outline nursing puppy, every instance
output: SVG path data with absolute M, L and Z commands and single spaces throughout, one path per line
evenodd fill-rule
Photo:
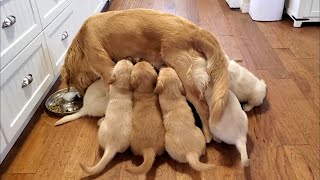
M 211 164 L 206 164 L 199 161 L 199 157 L 205 153 L 206 144 L 204 135 L 199 128 L 195 126 L 195 120 L 191 109 L 187 103 L 183 86 L 177 74 L 174 69 L 170 68 L 162 68 L 159 74 L 155 91 L 159 96 L 159 100 L 163 116 L 164 125 L 165 129 L 165 148 L 166 150 L 172 158 L 179 162 L 184 163 L 188 162 L 192 168 L 198 171 L 206 170 L 210 169 L 215 166 Z
M 133 98 L 133 109 L 132 130 L 130 140 L 130 146 L 133 154 L 143 156 L 144 162 L 140 166 L 136 167 L 127 168 L 126 170 L 132 173 L 140 174 L 144 174 L 148 172 L 151 168 L 154 162 L 156 155 L 161 155 L 164 151 L 164 138 L 165 134 L 163 124 L 161 111 L 157 95 L 154 92 L 155 87 L 157 79 L 157 74 L 155 70 L 149 63 L 145 62 L 138 62 L 133 68 L 131 76 L 131 84 L 134 89 Z
M 117 63 L 114 68 L 109 82 L 110 84 L 109 100 L 108 107 L 105 114 L 108 119 L 103 120 L 100 125 L 98 132 L 98 137 L 99 143 L 101 148 L 105 149 L 103 156 L 99 162 L 93 167 L 87 167 L 81 164 L 80 165 L 82 169 L 86 172 L 90 174 L 96 174 L 102 171 L 105 167 L 113 158 L 117 152 L 121 153 L 127 150 L 130 144 L 130 135 L 132 127 L 132 108 L 133 104 L 132 99 L 132 95 L 130 83 L 130 77 L 133 65 L 130 61 L 126 60 L 122 60 Z
M 55 123 L 55 126 L 57 126 L 77 119 L 84 116 L 89 116 L 100 117 L 104 116 L 107 108 L 109 97 L 109 88 L 108 88 L 106 93 L 104 86 L 104 82 L 100 79 L 90 85 L 85 94 L 83 100 L 83 107 L 77 112 L 71 115 L 65 116 Z
M 254 106 L 258 106 L 263 103 L 263 101 L 266 95 L 266 85 L 264 81 L 260 80 L 256 77 L 249 71 L 232 60 L 229 61 L 228 70 L 230 78 L 230 88 L 232 92 L 233 92 L 240 102 L 245 102 L 247 103 L 243 105 L 243 109 L 246 111 L 250 111 Z
M 180 73 L 181 63 L 177 60 L 180 55 L 193 48 L 204 56 L 207 63 L 206 70 L 212 82 L 213 90 L 212 102 L 213 102 L 212 111 L 213 115 L 211 121 L 215 124 L 219 119 L 227 100 L 227 93 L 229 88 L 228 79 L 227 61 L 220 45 L 216 38 L 206 30 L 202 29 L 184 18 L 158 11 L 147 9 L 132 9 L 128 10 L 114 11 L 97 14 L 90 17 L 84 22 L 81 28 L 75 37 L 67 52 L 64 65 L 61 72 L 63 81 L 69 86 L 73 86 L 83 93 L 88 86 L 100 76 L 106 83 L 110 77 L 110 73 L 115 63 L 119 60 L 129 56 L 134 57 L 139 57 L 145 59 L 159 70 L 164 65 L 169 66 L 176 70 L 186 91 L 187 98 L 195 107 L 202 121 L 208 121 L 209 115 L 208 105 L 200 99 L 196 90 L 189 85 L 189 81 L 185 81 L 186 73 Z M 203 125 L 207 130 L 205 136 L 211 135 L 207 123 Z M 192 61 L 180 59 L 183 63 L 191 65 Z M 205 137 L 209 141 L 211 137 Z
M 210 125 L 210 129 L 213 135 L 214 140 L 218 142 L 222 141 L 228 144 L 234 144 L 240 153 L 241 157 L 241 161 L 243 166 L 249 166 L 249 161 L 247 153 L 246 145 L 247 137 L 246 139 L 248 128 L 248 119 L 246 114 L 241 108 L 241 106 L 236 96 L 229 89 L 229 95 L 228 102 L 220 120 L 217 124 L 213 125 L 209 124 Z M 211 93 L 209 87 L 205 94 L 205 99 L 210 99 Z M 209 104 L 209 108 L 210 106 L 213 104 Z

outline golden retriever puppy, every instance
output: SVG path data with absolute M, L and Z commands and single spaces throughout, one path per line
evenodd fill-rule
M 155 159 L 155 155 L 161 155 L 164 151 L 164 130 L 161 111 L 159 103 L 157 94 L 154 93 L 154 91 L 157 79 L 157 74 L 155 70 L 149 63 L 145 62 L 138 62 L 133 68 L 131 76 L 131 84 L 134 90 L 133 97 L 133 112 L 132 127 L 132 131 L 130 139 L 130 145 L 132 152 L 136 155 L 140 155 L 144 157 L 144 162 L 140 166 L 136 167 L 127 168 L 128 172 L 139 174 L 146 174 L 151 168 Z
M 249 166 L 250 161 L 248 158 L 246 144 L 247 140 L 246 135 L 247 137 L 248 125 L 248 119 L 246 113 L 242 109 L 240 104 L 237 98 L 231 90 L 229 90 L 229 95 L 228 102 L 219 122 L 213 126 L 210 124 L 211 131 L 216 142 L 220 142 L 222 141 L 228 144 L 234 144 L 240 153 L 241 157 L 241 161 L 243 166 Z M 205 98 L 211 99 L 211 91 L 209 88 L 205 94 Z
M 184 163 L 188 162 L 195 170 L 201 171 L 210 169 L 215 166 L 211 164 L 205 164 L 199 161 L 199 157 L 205 153 L 206 144 L 205 139 L 203 134 L 199 128 L 195 126 L 195 120 L 191 108 L 190 108 L 184 95 L 185 94 L 184 89 L 180 80 L 177 74 L 174 69 L 170 68 L 162 68 L 159 73 L 159 74 L 155 91 L 159 96 L 159 100 L 161 108 L 163 114 L 163 118 L 165 130 L 165 148 L 171 157 L 179 162 Z
M 184 59 L 176 60 L 183 54 L 191 49 L 194 49 L 205 57 L 207 66 L 206 70 L 212 82 L 212 110 L 211 123 L 217 123 L 228 97 L 228 91 L 229 87 L 228 80 L 227 61 L 223 51 L 217 40 L 207 31 L 197 26 L 191 22 L 181 17 L 153 10 L 143 9 L 129 9 L 131 10 L 113 11 L 97 14 L 89 18 L 85 21 L 80 30 L 75 37 L 66 55 L 65 62 L 62 71 L 62 78 L 67 85 L 76 87 L 80 92 L 84 93 L 86 88 L 99 77 L 104 79 L 106 86 L 114 64 L 119 60 L 128 57 L 137 57 L 148 60 L 148 62 L 158 69 L 164 65 L 170 66 L 177 71 L 178 75 L 181 80 L 186 91 L 187 98 L 195 107 L 203 122 L 208 120 L 209 116 L 209 112 L 207 104 L 203 99 L 199 98 L 198 90 L 188 84 L 190 82 L 185 80 L 187 76 L 181 68 L 181 62 L 192 66 L 193 61 L 183 60 Z M 208 142 L 210 138 L 209 128 L 205 122 L 204 127 L 206 130 L 205 135 Z
M 130 135 L 132 127 L 132 106 L 133 108 L 132 95 L 130 81 L 130 77 L 133 65 L 130 61 L 126 60 L 122 60 L 117 63 L 114 68 L 109 82 L 110 85 L 109 100 L 108 106 L 105 114 L 107 118 L 101 122 L 98 132 L 98 138 L 101 149 L 102 148 L 105 150 L 103 156 L 99 162 L 93 167 L 87 167 L 81 164 L 80 165 L 82 169 L 86 172 L 90 174 L 96 174 L 102 171 L 105 167 L 113 158 L 117 152 L 121 153 L 127 150 L 130 144 Z
M 230 88 L 240 102 L 247 102 L 243 105 L 243 109 L 246 111 L 250 111 L 253 107 L 258 106 L 262 104 L 264 99 L 266 96 L 266 85 L 264 81 L 259 79 L 255 76 L 248 70 L 232 60 L 229 61 L 228 69 L 230 76 Z
M 85 94 L 84 93 L 83 103 L 83 107 L 77 112 L 71 115 L 65 116 L 55 123 L 55 127 L 56 126 L 72 121 L 73 121 L 79 118 L 87 115 L 89 116 L 100 117 L 104 116 L 107 108 L 109 97 L 109 87 L 106 92 L 104 88 L 104 82 L 100 79 L 99 79 L 89 86 Z

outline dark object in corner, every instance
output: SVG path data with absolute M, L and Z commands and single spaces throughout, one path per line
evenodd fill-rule
M 192 110 L 195 120 L 196 127 L 197 125 L 201 130 L 202 127 L 201 120 L 199 116 L 196 111 L 196 110 L 192 104 L 188 101 L 187 101 Z

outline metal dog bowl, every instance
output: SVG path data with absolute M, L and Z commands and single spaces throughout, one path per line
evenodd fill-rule
M 48 111 L 49 111 L 55 115 L 59 116 L 63 116 L 72 114 L 79 111 L 83 105 L 83 100 L 80 94 L 76 89 L 71 87 L 68 92 L 68 88 L 62 89 L 54 93 L 47 99 L 45 104 Z

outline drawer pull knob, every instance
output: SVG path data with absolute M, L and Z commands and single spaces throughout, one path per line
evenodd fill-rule
M 32 83 L 33 79 L 32 74 L 29 74 L 25 76 L 22 83 L 22 88 L 26 87 L 27 86 Z
M 66 30 L 62 35 L 61 41 L 62 39 L 62 41 L 68 38 L 68 34 Z
M 3 20 L 2 28 L 4 28 L 12 26 L 14 24 L 15 24 L 16 21 L 16 17 L 12 15 L 10 15 Z

